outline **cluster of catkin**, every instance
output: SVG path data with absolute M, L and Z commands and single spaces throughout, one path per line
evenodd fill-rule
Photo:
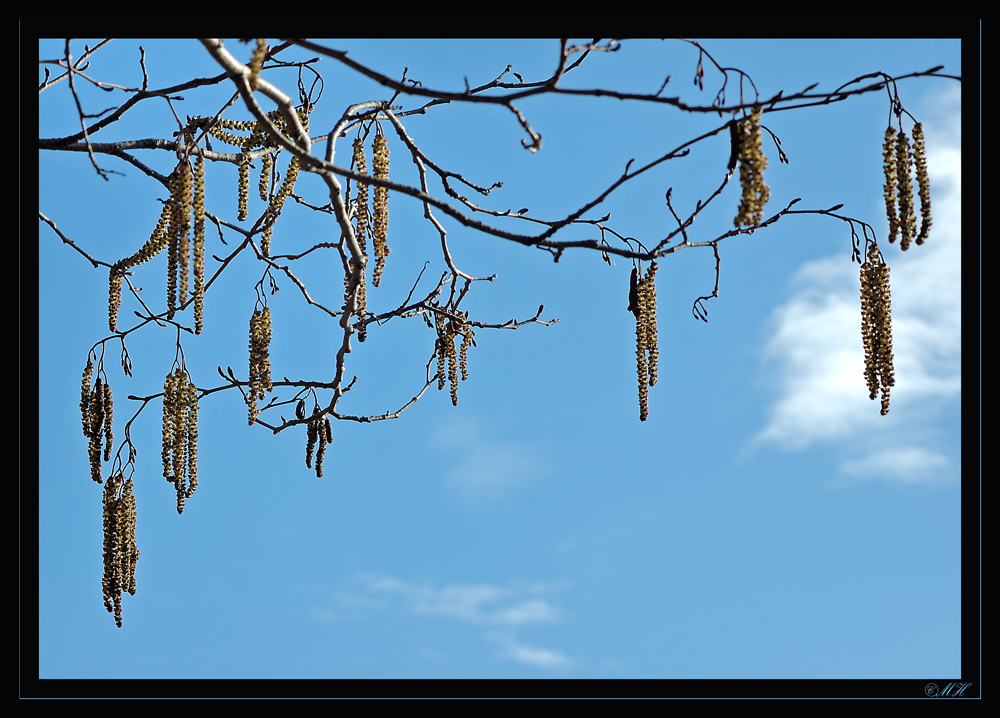
M 636 346 L 638 390 L 640 409 L 640 421 L 646 421 L 648 414 L 648 388 L 656 384 L 658 373 L 658 350 L 656 312 L 655 276 L 657 269 L 657 264 L 653 262 L 642 277 L 637 268 L 633 268 L 630 280 L 629 310 L 636 316 Z
M 130 269 L 153 258 L 166 248 L 168 253 L 167 305 L 168 317 L 172 318 L 179 303 L 183 304 L 187 299 L 193 253 L 193 289 L 195 332 L 199 335 L 203 329 L 205 238 L 204 159 L 198 155 L 193 168 L 187 159 L 181 161 L 170 176 L 168 182 L 170 197 L 164 206 L 156 227 L 147 242 L 134 254 L 115 263 L 109 271 L 109 329 L 117 333 L 117 320 L 121 302 L 122 279 Z
M 362 180 L 358 180 L 358 195 L 355 203 L 356 233 L 358 242 L 367 260 L 367 236 L 371 234 L 376 263 L 372 276 L 373 286 L 379 286 L 385 263 L 385 258 L 391 251 L 387 243 L 388 209 L 388 189 L 379 185 L 374 186 L 372 209 L 370 213 L 368 207 L 368 183 Z M 376 179 L 387 180 L 389 173 L 389 151 L 386 139 L 382 134 L 376 134 L 372 144 L 373 156 L 373 175 Z M 364 152 L 363 140 L 359 138 L 353 142 L 353 160 L 356 172 L 363 175 L 367 175 L 367 164 Z
M 162 440 L 162 458 L 164 477 L 175 486 L 177 493 L 177 510 L 179 514 L 183 512 L 185 500 L 193 495 L 197 487 L 198 400 L 196 387 L 185 370 L 179 367 L 167 375 L 164 386 Z
M 191 228 L 194 224 L 194 272 L 196 332 L 200 334 L 204 283 L 204 173 L 203 162 L 199 156 L 197 171 L 193 170 L 189 162 L 183 160 L 175 170 L 170 179 L 171 198 L 169 203 L 170 217 L 167 230 L 168 244 L 168 277 L 167 294 L 168 316 L 172 318 L 178 305 L 185 301 L 188 294 L 192 248 Z
M 91 385 L 94 369 L 93 363 L 88 359 L 82 378 L 81 403 L 82 425 L 84 436 L 90 440 L 88 450 L 92 479 L 99 484 L 103 482 L 101 465 L 103 448 L 103 462 L 109 461 L 113 442 L 113 400 L 111 386 L 99 375 L 93 387 Z
M 884 172 L 885 178 L 884 193 L 888 223 L 888 238 L 891 243 L 899 236 L 901 250 L 907 250 L 915 237 L 916 244 L 923 244 L 928 235 L 932 220 L 924 138 L 922 124 L 916 123 L 913 129 L 913 150 L 911 155 L 909 140 L 903 131 L 898 132 L 890 125 L 886 130 L 883 147 Z M 915 168 L 920 204 L 921 224 L 917 233 L 911 172 L 911 167 Z
M 881 415 L 888 414 L 890 389 L 894 384 L 894 376 L 892 344 L 891 303 L 889 279 L 889 270 L 877 246 L 874 242 L 868 250 L 867 257 L 860 270 L 861 294 L 862 334 L 865 363 L 865 378 L 872 401 L 881 393 Z
M 109 477 L 103 494 L 103 550 L 104 572 L 102 581 L 104 604 L 108 612 L 113 612 L 117 626 L 122 628 L 122 610 L 121 599 L 123 591 L 135 596 L 136 589 L 135 570 L 140 553 L 135 541 L 136 517 L 136 504 L 134 496 L 132 479 L 125 480 L 119 471 Z
M 740 166 L 740 182 L 742 193 L 738 213 L 734 221 L 736 227 L 746 226 L 755 228 L 763 221 L 763 210 L 769 198 L 769 188 L 763 178 L 763 172 L 767 165 L 767 159 L 762 150 L 760 121 L 762 110 L 760 106 L 755 106 L 750 115 L 735 123 L 732 129 L 734 141 L 739 147 L 737 156 Z
M 254 120 L 243 121 L 187 116 L 189 127 L 208 127 L 209 135 L 241 150 L 243 157 L 238 169 L 238 221 L 245 221 L 248 217 L 248 206 L 251 160 L 249 154 L 256 149 L 268 147 L 272 145 L 262 124 Z M 264 154 L 261 158 L 262 166 L 258 186 L 260 199 L 268 202 L 263 225 L 262 250 L 264 256 L 268 256 L 274 224 L 286 200 L 292 193 L 299 171 L 299 161 L 293 156 L 282 182 L 273 196 L 269 196 L 274 159 L 271 154 Z M 267 117 L 276 128 L 283 131 L 287 124 L 279 110 L 268 113 Z M 308 133 L 308 113 L 305 107 L 299 107 L 296 111 L 304 130 Z M 250 133 L 245 137 L 235 134 L 232 130 Z
M 307 424 L 307 435 L 306 456 L 305 460 L 307 468 L 313 468 L 313 455 L 315 449 L 315 469 L 317 478 L 322 478 L 324 470 L 324 458 L 327 445 L 333 442 L 332 424 L 329 417 L 320 419 L 317 406 L 313 417 Z
M 271 316 L 269 307 L 265 306 L 263 310 L 256 308 L 250 320 L 249 341 L 249 390 L 246 396 L 246 402 L 248 406 L 248 425 L 253 425 L 259 414 L 257 406 L 257 400 L 264 400 L 266 392 L 274 391 L 271 376 L 271 365 L 269 357 L 269 346 L 271 338 Z
M 453 405 L 457 406 L 458 401 L 457 397 L 459 376 L 463 382 L 468 379 L 468 370 L 467 359 L 469 346 L 475 344 L 472 328 L 467 324 L 458 320 L 452 319 L 445 320 L 443 315 L 435 312 L 434 317 L 437 334 L 436 344 L 438 389 L 443 390 L 446 378 L 450 385 L 451 399 Z M 456 337 L 462 335 L 462 343 L 457 351 L 455 345 Z

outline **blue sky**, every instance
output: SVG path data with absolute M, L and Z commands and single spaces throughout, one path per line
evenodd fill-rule
M 638 422 L 633 318 L 626 310 L 630 261 L 607 264 L 593 251 L 568 251 L 557 264 L 547 255 L 443 221 L 459 268 L 497 281 L 477 284 L 463 306 L 482 322 L 530 318 L 541 303 L 553 325 L 478 332 L 457 408 L 435 387 L 398 419 L 366 425 L 337 421 L 322 480 L 304 466 L 304 431 L 271 432 L 247 425 L 242 397 L 221 391 L 200 402 L 199 487 L 180 517 L 160 466 L 160 402 L 152 402 L 134 424 L 139 549 L 136 596 L 124 596 L 124 628 L 116 628 L 101 599 L 101 490 L 90 480 L 77 403 L 88 349 L 107 333 L 107 271 L 97 270 L 39 222 L 40 437 L 39 670 L 41 678 L 918 678 L 961 675 L 961 84 L 941 78 L 901 81 L 902 104 L 925 126 L 934 215 L 930 240 L 906 253 L 886 243 L 880 146 L 890 109 L 884 91 L 765 119 L 791 160 L 786 166 L 765 140 L 771 213 L 799 197 L 804 210 L 832 207 L 875 226 L 891 271 L 896 381 L 887 417 L 868 398 L 863 376 L 858 275 L 846 223 L 814 215 L 788 216 L 765 230 L 721 242 L 720 296 L 707 302 L 708 323 L 692 318 L 692 301 L 713 291 L 716 265 L 710 249 L 688 249 L 661 259 L 657 278 L 660 380 L 650 391 L 649 421 Z M 606 98 L 537 98 L 517 104 L 544 140 L 540 153 L 525 152 L 518 121 L 504 108 L 451 104 L 405 120 L 408 133 L 433 161 L 479 184 L 505 183 L 481 204 L 549 219 L 567 215 L 614 181 L 632 157 L 641 164 L 725 121 Z M 39 209 L 87 253 L 112 263 L 141 247 L 156 222 L 164 189 L 131 166 L 105 155 L 100 166 L 126 174 L 99 180 L 84 153 L 39 153 Z M 827 91 L 868 72 L 902 74 L 938 66 L 962 74 L 959 40 L 720 41 L 702 43 L 719 63 L 748 72 L 763 96 L 818 86 Z M 324 43 L 386 74 L 453 91 L 490 81 L 509 64 L 529 82 L 551 73 L 559 47 L 555 41 L 330 41 Z M 624 235 L 655 243 L 676 226 L 663 200 L 667 187 L 681 215 L 719 186 L 730 148 L 722 133 L 620 189 L 590 214 Z M 361 415 L 395 410 L 420 390 L 435 335 L 415 318 L 374 328 L 349 357 L 348 374 L 359 378 L 340 408 Z M 670 74 L 666 93 L 707 105 L 721 77 L 707 63 L 703 93 L 692 84 L 699 52 L 679 41 L 627 41 L 617 53 L 595 53 L 567 78 L 566 86 L 655 92 Z M 247 329 L 261 267 L 242 256 L 206 296 L 205 334 L 182 340 L 188 368 L 199 387 L 219 386 L 218 365 L 247 375 Z M 337 325 L 281 277 L 273 308 L 273 374 L 294 379 L 329 378 L 339 340 Z M 382 286 L 369 291 L 369 307 L 397 307 L 430 259 L 421 289 L 443 270 L 439 239 L 415 199 L 391 196 L 388 258 Z M 222 71 L 196 40 L 116 40 L 94 56 L 87 75 L 135 88 L 141 43 L 152 88 Z M 116 436 L 137 407 L 125 397 L 158 393 L 173 360 L 174 331 L 149 327 L 126 340 L 134 377 L 123 376 L 116 344 L 108 341 L 105 365 L 115 396 Z M 329 60 L 322 62 L 326 86 L 310 134 L 326 133 L 348 105 L 389 95 Z M 290 205 L 277 225 L 271 251 L 289 254 L 338 237 L 330 218 Z M 94 138 L 95 142 L 170 136 L 172 116 L 163 102 L 148 101 Z M 315 296 L 338 308 L 343 288 L 335 252 L 295 266 Z M 64 136 L 79 127 L 66 86 L 40 94 L 40 137 Z M 735 180 L 689 230 L 693 242 L 712 239 L 731 228 L 740 192 Z M 236 222 L 236 169 L 208 167 L 208 209 Z M 234 90 L 226 85 L 185 92 L 178 114 L 214 114 Z M 161 257 L 135 271 L 147 304 L 162 309 L 165 260 Z M 390 131 L 391 179 L 417 182 L 404 148 Z M 86 90 L 82 96 L 90 113 L 121 103 L 125 95 Z M 320 179 L 304 174 L 295 190 L 314 204 L 327 202 Z M 140 150 L 141 160 L 167 174 L 175 162 L 170 152 Z M 277 69 L 266 76 L 294 97 L 295 72 Z M 224 255 L 237 239 L 235 234 L 210 239 L 209 254 Z M 61 57 L 62 41 L 41 41 L 40 58 Z M 128 327 L 138 304 L 126 296 L 120 322 Z M 245 62 L 250 50 L 231 39 L 226 46 Z M 593 239 L 596 232 L 579 227 L 564 238 Z M 346 162 L 350 144 L 341 140 L 337 163 Z

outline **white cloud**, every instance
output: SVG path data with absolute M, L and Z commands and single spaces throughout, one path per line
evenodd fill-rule
M 544 465 L 534 448 L 521 442 L 506 442 L 484 437 L 472 421 L 439 430 L 435 437 L 435 443 L 458 459 L 456 463 L 444 473 L 443 478 L 463 499 L 471 501 L 497 500 L 506 496 L 512 489 L 526 484 L 544 473 Z
M 519 588 L 506 588 L 484 584 L 463 585 L 457 584 L 436 588 L 424 584 L 410 583 L 395 578 L 370 576 L 363 579 L 369 592 L 375 594 L 394 594 L 403 598 L 407 609 L 417 614 L 445 616 L 465 622 L 510 626 L 556 621 L 559 617 L 559 610 L 545 599 L 535 595 L 550 590 L 552 587 L 538 586 Z
M 548 649 L 533 647 L 518 643 L 507 636 L 492 634 L 490 638 L 501 646 L 502 650 L 500 656 L 504 658 L 535 667 L 550 669 L 563 670 L 567 669 L 572 665 L 572 661 L 562 653 Z
M 518 585 L 505 587 L 486 584 L 451 584 L 438 587 L 423 583 L 405 581 L 391 576 L 365 574 L 355 578 L 362 588 L 357 596 L 339 592 L 334 598 L 340 606 L 378 610 L 395 609 L 416 616 L 452 619 L 460 623 L 490 627 L 484 638 L 502 649 L 498 657 L 535 667 L 553 670 L 566 670 L 573 664 L 569 658 L 557 651 L 523 644 L 515 636 L 515 632 L 531 625 L 556 623 L 562 619 L 562 613 L 545 595 L 556 591 L 564 586 L 555 584 Z M 424 644 L 420 653 L 437 664 L 451 660 L 438 650 Z M 315 612 L 319 620 L 330 621 L 340 618 L 333 611 Z
M 919 422 L 937 402 L 959 400 L 961 392 L 961 193 L 960 106 L 955 104 L 943 125 L 926 125 L 934 217 L 930 241 L 903 254 L 894 246 L 890 260 L 896 385 L 892 391 L 890 416 L 880 417 L 877 402 L 870 401 L 863 377 L 863 355 L 861 346 L 858 266 L 838 257 L 809 262 L 796 275 L 794 295 L 773 314 L 773 331 L 766 349 L 778 394 L 767 423 L 754 440 L 774 443 L 788 449 L 802 449 L 813 443 L 866 435 L 877 423 L 880 428 Z M 903 468 L 924 464 L 940 469 L 942 458 L 928 452 L 921 456 L 908 446 L 912 439 L 901 445 L 845 465 L 844 472 L 851 475 L 882 467 L 887 459 L 903 461 Z
M 882 480 L 900 484 L 919 484 L 927 485 L 950 481 L 951 472 L 945 473 L 950 467 L 950 463 L 946 457 L 921 447 L 909 447 L 896 447 L 877 451 L 861 459 L 844 462 L 840 468 L 842 474 L 853 479 L 864 480 Z

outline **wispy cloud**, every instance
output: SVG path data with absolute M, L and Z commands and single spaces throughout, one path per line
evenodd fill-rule
M 500 657 L 530 666 L 552 670 L 565 670 L 571 667 L 572 661 L 566 656 L 560 652 L 548 649 L 534 647 L 519 643 L 510 637 L 492 633 L 488 638 L 501 647 Z
M 511 442 L 484 436 L 473 421 L 457 425 L 451 425 L 440 429 L 434 438 L 437 445 L 452 456 L 453 465 L 443 474 L 444 481 L 456 491 L 464 500 L 476 502 L 502 499 L 517 487 L 525 485 L 544 473 L 545 467 L 536 448 L 522 442 Z
M 882 480 L 900 484 L 915 485 L 930 485 L 949 481 L 950 474 L 945 471 L 950 468 L 950 462 L 946 457 L 921 447 L 896 447 L 874 452 L 861 459 L 846 461 L 840 466 L 840 472 L 843 476 L 856 480 Z
M 558 620 L 559 612 L 557 608 L 538 594 L 551 591 L 551 587 L 538 585 L 518 588 L 508 588 L 484 584 L 454 584 L 436 588 L 426 584 L 407 582 L 393 577 L 377 576 L 366 576 L 361 579 L 369 594 L 399 596 L 407 609 L 415 614 L 444 616 L 471 623 L 517 626 L 531 623 L 550 622 Z
M 484 640 L 500 648 L 499 658 L 546 670 L 567 670 L 574 664 L 568 657 L 556 650 L 523 643 L 516 635 L 532 626 L 557 623 L 564 619 L 563 612 L 552 601 L 552 595 L 566 586 L 562 584 L 520 584 L 501 586 L 484 583 L 434 585 L 428 582 L 408 581 L 387 575 L 363 574 L 355 577 L 353 590 L 336 592 L 332 597 L 336 608 L 313 612 L 316 617 L 327 622 L 342 620 L 348 615 L 355 618 L 361 613 L 391 611 L 422 619 L 437 618 L 486 629 Z M 421 656 L 438 663 L 446 663 L 453 660 L 438 649 L 425 644 L 420 649 Z
M 773 443 L 787 449 L 802 449 L 816 442 L 855 437 L 863 438 L 877 424 L 879 428 L 907 426 L 911 437 L 913 426 L 925 421 L 942 402 L 956 402 L 961 395 L 961 173 L 959 97 L 944 97 L 940 102 L 953 103 L 941 122 L 926 125 L 934 215 L 934 222 L 929 242 L 902 255 L 893 245 L 890 258 L 896 386 L 892 390 L 892 411 L 888 417 L 879 416 L 877 402 L 870 402 L 863 378 L 863 355 L 861 351 L 857 265 L 845 262 L 841 256 L 808 263 L 799 270 L 791 299 L 775 310 L 767 354 L 776 372 L 777 395 L 767 423 L 754 440 Z M 840 470 L 846 476 L 877 475 L 892 480 L 938 474 L 949 462 L 926 448 L 915 449 L 900 430 L 897 446 L 881 447 L 865 458 L 847 461 Z

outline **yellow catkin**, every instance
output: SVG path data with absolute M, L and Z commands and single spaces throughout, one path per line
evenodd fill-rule
M 740 165 L 740 181 L 742 192 L 740 205 L 734 223 L 736 227 L 746 226 L 755 227 L 763 221 L 763 210 L 769 198 L 769 189 L 763 178 L 763 172 L 767 165 L 767 159 L 762 150 L 760 122 L 762 111 L 761 106 L 754 106 L 750 116 L 740 121 L 737 133 L 740 141 L 740 145 L 738 157 Z
M 265 398 L 265 394 L 273 390 L 271 375 L 271 365 L 269 355 L 269 346 L 271 338 L 271 315 L 269 307 L 265 306 L 262 310 L 256 308 L 250 322 L 249 355 L 249 386 L 246 398 L 246 402 L 248 406 L 248 422 L 251 426 L 256 420 L 259 413 L 256 402 Z
M 197 425 L 198 403 L 196 386 L 184 370 L 179 367 L 168 375 L 164 385 L 162 459 L 165 479 L 174 484 L 177 494 L 177 512 L 183 513 L 185 499 L 192 495 L 197 485 Z
M 658 338 L 657 333 L 656 310 L 655 276 L 658 266 L 654 261 L 650 266 L 644 280 L 644 297 L 642 304 L 643 320 L 645 324 L 647 350 L 649 354 L 648 364 L 649 378 L 649 386 L 655 386 L 658 376 Z
M 138 252 L 115 263 L 109 271 L 109 327 L 112 332 L 117 332 L 117 318 L 121 303 L 121 292 L 123 277 L 128 270 L 153 258 L 168 246 L 169 238 L 168 231 L 172 208 L 172 201 L 167 201 L 164 205 L 156 227 L 149 239 Z
M 176 230 L 177 242 L 177 262 L 179 270 L 178 283 L 178 303 L 182 304 L 187 300 L 190 274 L 190 238 L 191 220 L 193 212 L 193 184 L 192 169 L 189 162 L 185 161 L 180 164 L 179 213 L 173 218 L 177 225 Z
M 238 221 L 245 221 L 248 217 L 248 206 L 249 186 L 250 164 L 249 159 L 245 159 L 238 165 Z
M 292 157 L 289 164 L 284 180 L 269 205 L 265 217 L 266 227 L 262 237 L 262 251 L 265 257 L 270 256 L 270 243 L 273 231 L 273 226 L 281 212 L 284 203 L 292 192 L 299 173 L 299 162 L 297 157 Z
M 173 483 L 173 469 L 172 452 L 175 441 L 175 434 L 174 430 L 175 424 L 174 417 L 179 408 L 176 402 L 176 393 L 174 389 L 175 379 L 175 374 L 170 372 L 165 379 L 164 386 L 163 405 L 162 428 L 161 455 L 164 479 Z
M 368 184 L 362 181 L 357 181 L 357 198 L 354 203 L 354 213 L 356 220 L 355 236 L 363 255 L 367 259 L 368 209 Z M 357 297 L 354 314 L 360 319 L 365 319 L 367 310 L 366 291 L 366 270 L 362 266 L 357 292 Z M 355 171 L 361 174 L 368 174 L 363 142 L 359 137 L 353 144 L 353 156 L 352 160 Z M 358 335 L 359 341 L 364 342 L 366 338 L 366 327 L 362 326 L 359 330 Z M 348 270 L 352 274 L 357 270 L 353 256 L 348 262 Z M 349 274 L 345 279 L 345 290 L 349 290 L 351 279 Z M 349 297 L 345 294 L 345 302 L 349 301 Z
M 187 474 L 188 484 L 185 494 L 185 498 L 190 498 L 196 490 L 198 483 L 198 450 L 197 446 L 198 440 L 198 414 L 199 410 L 196 386 L 189 380 L 186 387 L 187 420 L 186 427 L 186 436 Z
M 204 323 L 205 256 L 205 207 L 204 186 L 205 176 L 203 156 L 198 156 L 195 166 L 194 196 L 193 201 L 194 227 L 194 306 L 195 334 L 202 334 Z
M 648 416 L 648 370 L 646 356 L 646 338 L 644 326 L 641 321 L 636 323 L 636 351 L 637 365 L 638 391 L 640 410 L 640 421 L 645 421 Z
M 357 181 L 357 199 L 355 203 L 355 213 L 357 224 L 355 232 L 357 241 L 363 253 L 367 258 L 368 208 L 368 184 L 363 181 Z M 364 149 L 363 140 L 359 138 L 353 142 L 353 160 L 356 173 L 363 175 L 367 175 L 367 167 Z
M 171 453 L 172 458 L 171 473 L 178 497 L 177 513 L 182 513 L 183 509 L 182 497 L 186 490 L 187 446 L 187 421 L 188 407 L 185 377 L 182 370 L 178 368 L 173 386 L 175 404 L 177 408 L 173 416 L 174 426 L 174 442 Z
M 272 160 L 271 155 L 265 155 L 261 157 L 262 165 L 258 187 L 259 195 L 260 199 L 265 202 L 269 201 L 270 177 L 270 172 L 272 165 Z
M 467 325 L 463 325 L 462 330 L 462 334 L 463 338 L 460 349 L 459 357 L 461 373 L 461 377 L 463 381 L 468 380 L 468 370 L 467 359 L 469 346 L 474 344 L 474 334 L 472 328 Z
M 927 239 L 932 221 L 931 212 L 931 201 L 925 149 L 925 142 L 922 124 L 916 123 L 913 129 L 913 157 L 916 173 L 920 203 L 921 224 L 915 243 L 921 245 Z
M 382 272 L 384 268 L 385 258 L 391 251 L 387 243 L 388 209 L 387 210 L 388 189 L 377 185 L 374 192 L 373 209 L 373 242 L 376 259 L 376 265 L 372 277 L 373 286 L 379 286 Z M 377 179 L 387 180 L 389 173 L 389 152 L 385 136 L 377 134 L 373 142 L 373 174 Z
M 256 90 L 261 68 L 266 52 L 267 47 L 265 38 L 256 38 L 256 46 L 249 65 L 250 71 L 249 83 L 252 90 Z
M 890 389 L 894 384 L 894 374 L 892 344 L 891 303 L 889 280 L 889 270 L 877 246 L 873 243 L 868 251 L 867 258 L 860 271 L 861 296 L 862 335 L 865 363 L 865 377 L 870 399 L 874 400 L 881 391 L 881 415 L 888 414 Z
M 448 376 L 450 387 L 452 404 L 457 407 L 458 399 L 457 393 L 459 377 L 457 355 L 455 344 L 456 334 L 453 321 L 448 323 L 448 333 L 445 342 L 445 349 L 447 353 L 449 365 Z

